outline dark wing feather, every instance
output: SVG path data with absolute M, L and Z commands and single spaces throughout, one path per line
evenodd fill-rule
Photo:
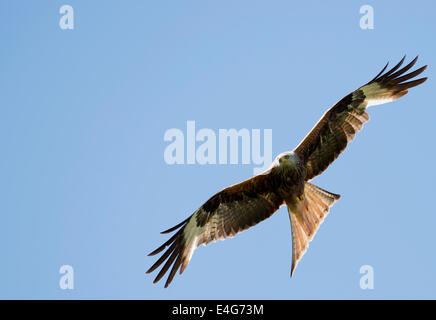
M 411 79 L 422 73 L 427 66 L 422 67 L 414 71 L 407 74 L 406 73 L 417 61 L 417 57 L 404 67 L 399 69 L 404 61 L 405 57 L 390 70 L 383 74 L 387 66 L 387 64 L 376 77 L 366 84 L 345 97 L 328 110 L 294 151 L 306 162 L 307 168 L 306 180 L 309 180 L 323 172 L 339 155 L 346 147 L 348 143 L 354 138 L 356 132 L 362 129 L 364 123 L 369 120 L 369 116 L 366 112 L 366 107 L 394 101 L 407 93 L 409 89 L 422 83 L 428 78 L 423 78 L 406 82 Z
M 224 189 L 213 196 L 206 202 L 190 217 L 178 225 L 163 232 L 167 233 L 179 229 L 170 239 L 149 255 L 154 255 L 169 247 L 147 272 L 149 274 L 165 262 L 154 282 L 159 281 L 166 272 L 172 267 L 165 285 L 167 287 L 178 270 L 182 273 L 190 261 L 193 251 L 201 244 L 205 245 L 216 240 L 231 237 L 271 216 L 285 202 L 275 191 L 280 183 L 280 178 L 273 174 L 269 173 L 259 175 L 240 183 Z

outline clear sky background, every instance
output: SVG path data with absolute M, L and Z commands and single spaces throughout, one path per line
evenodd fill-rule
M 435 134 L 436 25 L 434 1 L 307 1 L 298 3 L 290 1 L 101 1 L 69 0 L 22 1 L 0 1 L 0 220 L 0 298 L 240 299 L 368 298 L 436 298 Z M 198 248 L 183 276 L 176 276 L 169 289 L 151 283 L 156 273 L 144 275 L 155 259 L 145 256 L 169 237 L 158 233 L 186 218 L 216 191 L 252 176 L 253 165 L 167 165 L 164 161 L 164 131 L 174 127 L 186 132 L 186 120 L 195 120 L 198 128 L 273 129 L 273 155 L 294 148 L 329 106 L 376 75 L 388 60 L 394 64 L 406 53 L 409 60 L 419 53 L 419 65 L 428 64 L 428 81 L 397 102 L 369 109 L 371 119 L 341 157 L 314 183 L 343 197 L 332 209 L 291 278 L 291 230 L 285 206 L 269 219 L 231 239 Z M 59 29 L 59 8 L 66 3 L 74 8 L 74 30 Z M 74 269 L 74 290 L 59 289 L 59 267 L 70 264 Z M 375 29 L 361 30 L 359 8 L 367 3 L 374 7 Z M 374 290 L 362 290 L 359 285 L 361 265 L 374 267 Z

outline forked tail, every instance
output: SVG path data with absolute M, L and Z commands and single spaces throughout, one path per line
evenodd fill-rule
M 292 258 L 291 277 L 299 261 L 305 253 L 308 246 L 320 225 L 329 211 L 329 209 L 340 197 L 340 195 L 331 193 L 316 186 L 306 181 L 303 197 L 299 199 L 294 203 L 287 203 L 288 211 L 290 219 L 292 232 Z

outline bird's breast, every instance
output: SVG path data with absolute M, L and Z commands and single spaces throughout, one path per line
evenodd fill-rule
M 303 169 L 297 166 L 293 166 L 286 169 L 282 171 L 281 184 L 280 191 L 281 195 L 284 199 L 288 199 L 289 197 L 294 198 L 295 196 L 299 196 L 303 194 L 304 190 L 305 177 L 305 173 Z

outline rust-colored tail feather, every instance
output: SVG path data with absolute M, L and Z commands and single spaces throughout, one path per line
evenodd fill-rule
M 287 203 L 288 207 L 288 211 L 291 223 L 292 233 L 292 256 L 291 277 L 299 261 L 307 250 L 309 243 L 313 238 L 320 225 L 329 211 L 329 209 L 340 197 L 340 195 L 331 193 L 308 182 L 306 182 L 303 200 L 300 200 L 295 203 Z

